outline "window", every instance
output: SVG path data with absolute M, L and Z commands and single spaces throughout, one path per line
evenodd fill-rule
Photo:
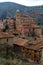
M 7 41 L 8 43 L 8 38 Z
M 29 46 L 33 45 L 34 44 L 30 43 Z
M 35 54 L 37 52 L 35 49 Z

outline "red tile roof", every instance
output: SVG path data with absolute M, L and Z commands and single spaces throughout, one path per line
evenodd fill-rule
M 36 50 L 40 50 L 38 49 L 43 48 L 43 39 L 42 38 L 38 38 L 35 40 L 29 40 L 16 37 L 15 37 L 13 41 L 13 45 L 14 44 L 25 47 L 26 48 Z
M 0 38 L 13 38 L 14 36 L 7 33 L 8 32 L 4 33 L 5 32 L 0 32 Z
M 28 40 L 16 37 L 13 39 L 13 44 L 19 45 L 20 46 L 24 46 L 28 41 Z

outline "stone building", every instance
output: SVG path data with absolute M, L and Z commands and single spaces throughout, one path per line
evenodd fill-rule
M 13 41 L 13 38 L 14 36 L 10 34 L 6 33 L 8 32 L 3 33 L 5 32 L 0 32 L 0 45 L 7 44 L 12 45 Z
M 4 27 L 4 25 L 1 19 L 0 22 L 0 31 L 3 31 Z
M 41 26 L 37 24 L 37 20 L 27 15 L 23 14 L 19 12 L 17 12 L 16 15 L 16 27 L 17 31 L 19 31 L 21 35 L 22 33 L 22 36 L 32 36 L 36 35 L 37 36 L 41 36 L 42 34 L 42 30 L 43 26 Z
M 37 38 L 35 39 L 34 37 L 34 40 L 29 40 L 16 37 L 13 39 L 14 51 L 18 52 L 21 57 L 22 55 L 22 59 L 24 57 L 25 59 L 26 57 L 29 62 L 33 61 L 32 62 L 40 63 L 38 62 L 43 62 L 43 39 L 41 38 Z
M 14 18 L 7 18 L 3 20 L 4 29 L 9 28 L 5 31 L 8 31 L 13 32 L 16 28 L 16 24 L 15 23 L 16 19 Z
M 16 28 L 15 19 L 13 18 L 9 18 L 8 17 L 7 22 L 9 29 L 7 30 L 11 31 L 14 31 Z
M 27 15 L 22 14 L 18 12 L 16 14 L 16 28 L 21 34 L 30 35 L 31 35 L 30 32 L 32 33 L 33 31 L 31 27 L 28 26 L 35 25 L 36 25 L 36 20 L 33 18 Z
M 38 25 L 34 25 L 33 28 L 34 26 L 34 31 L 35 35 L 41 37 L 42 35 L 42 29 L 43 27 Z

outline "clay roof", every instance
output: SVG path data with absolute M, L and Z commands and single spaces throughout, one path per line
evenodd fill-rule
M 43 48 L 43 43 L 42 42 L 36 45 L 29 45 L 25 47 L 27 48 L 35 50 L 38 50 Z
M 13 39 L 13 44 L 19 45 L 20 46 L 24 46 L 27 42 L 28 44 L 28 40 L 26 39 L 24 39 L 16 37 Z
M 28 43 L 31 44 L 35 45 L 38 44 L 43 41 L 43 38 L 36 38 L 36 40 L 32 40 Z
M 39 50 L 41 48 L 43 48 L 43 38 L 38 38 L 37 40 L 33 40 L 28 43 L 25 47 L 30 49 Z
M 8 33 L 11 34 L 18 34 L 20 33 L 16 30 L 12 31 L 13 30 L 9 30 Z
M 6 32 L 7 33 L 4 32 L 0 32 L 0 39 L 3 38 L 13 38 L 14 36 L 9 34 Z
M 40 50 L 38 49 L 43 48 L 43 39 L 41 38 L 36 39 L 38 40 L 29 40 L 16 37 L 15 37 L 13 41 L 13 45 L 14 44 L 25 47 L 26 48 L 36 50 Z

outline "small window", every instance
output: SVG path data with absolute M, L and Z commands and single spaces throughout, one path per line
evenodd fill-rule
M 7 41 L 8 43 L 8 38 Z
M 36 40 L 36 37 L 33 39 Z
M 34 44 L 33 43 L 29 43 L 30 46 Z
M 35 49 L 35 54 L 37 52 Z

